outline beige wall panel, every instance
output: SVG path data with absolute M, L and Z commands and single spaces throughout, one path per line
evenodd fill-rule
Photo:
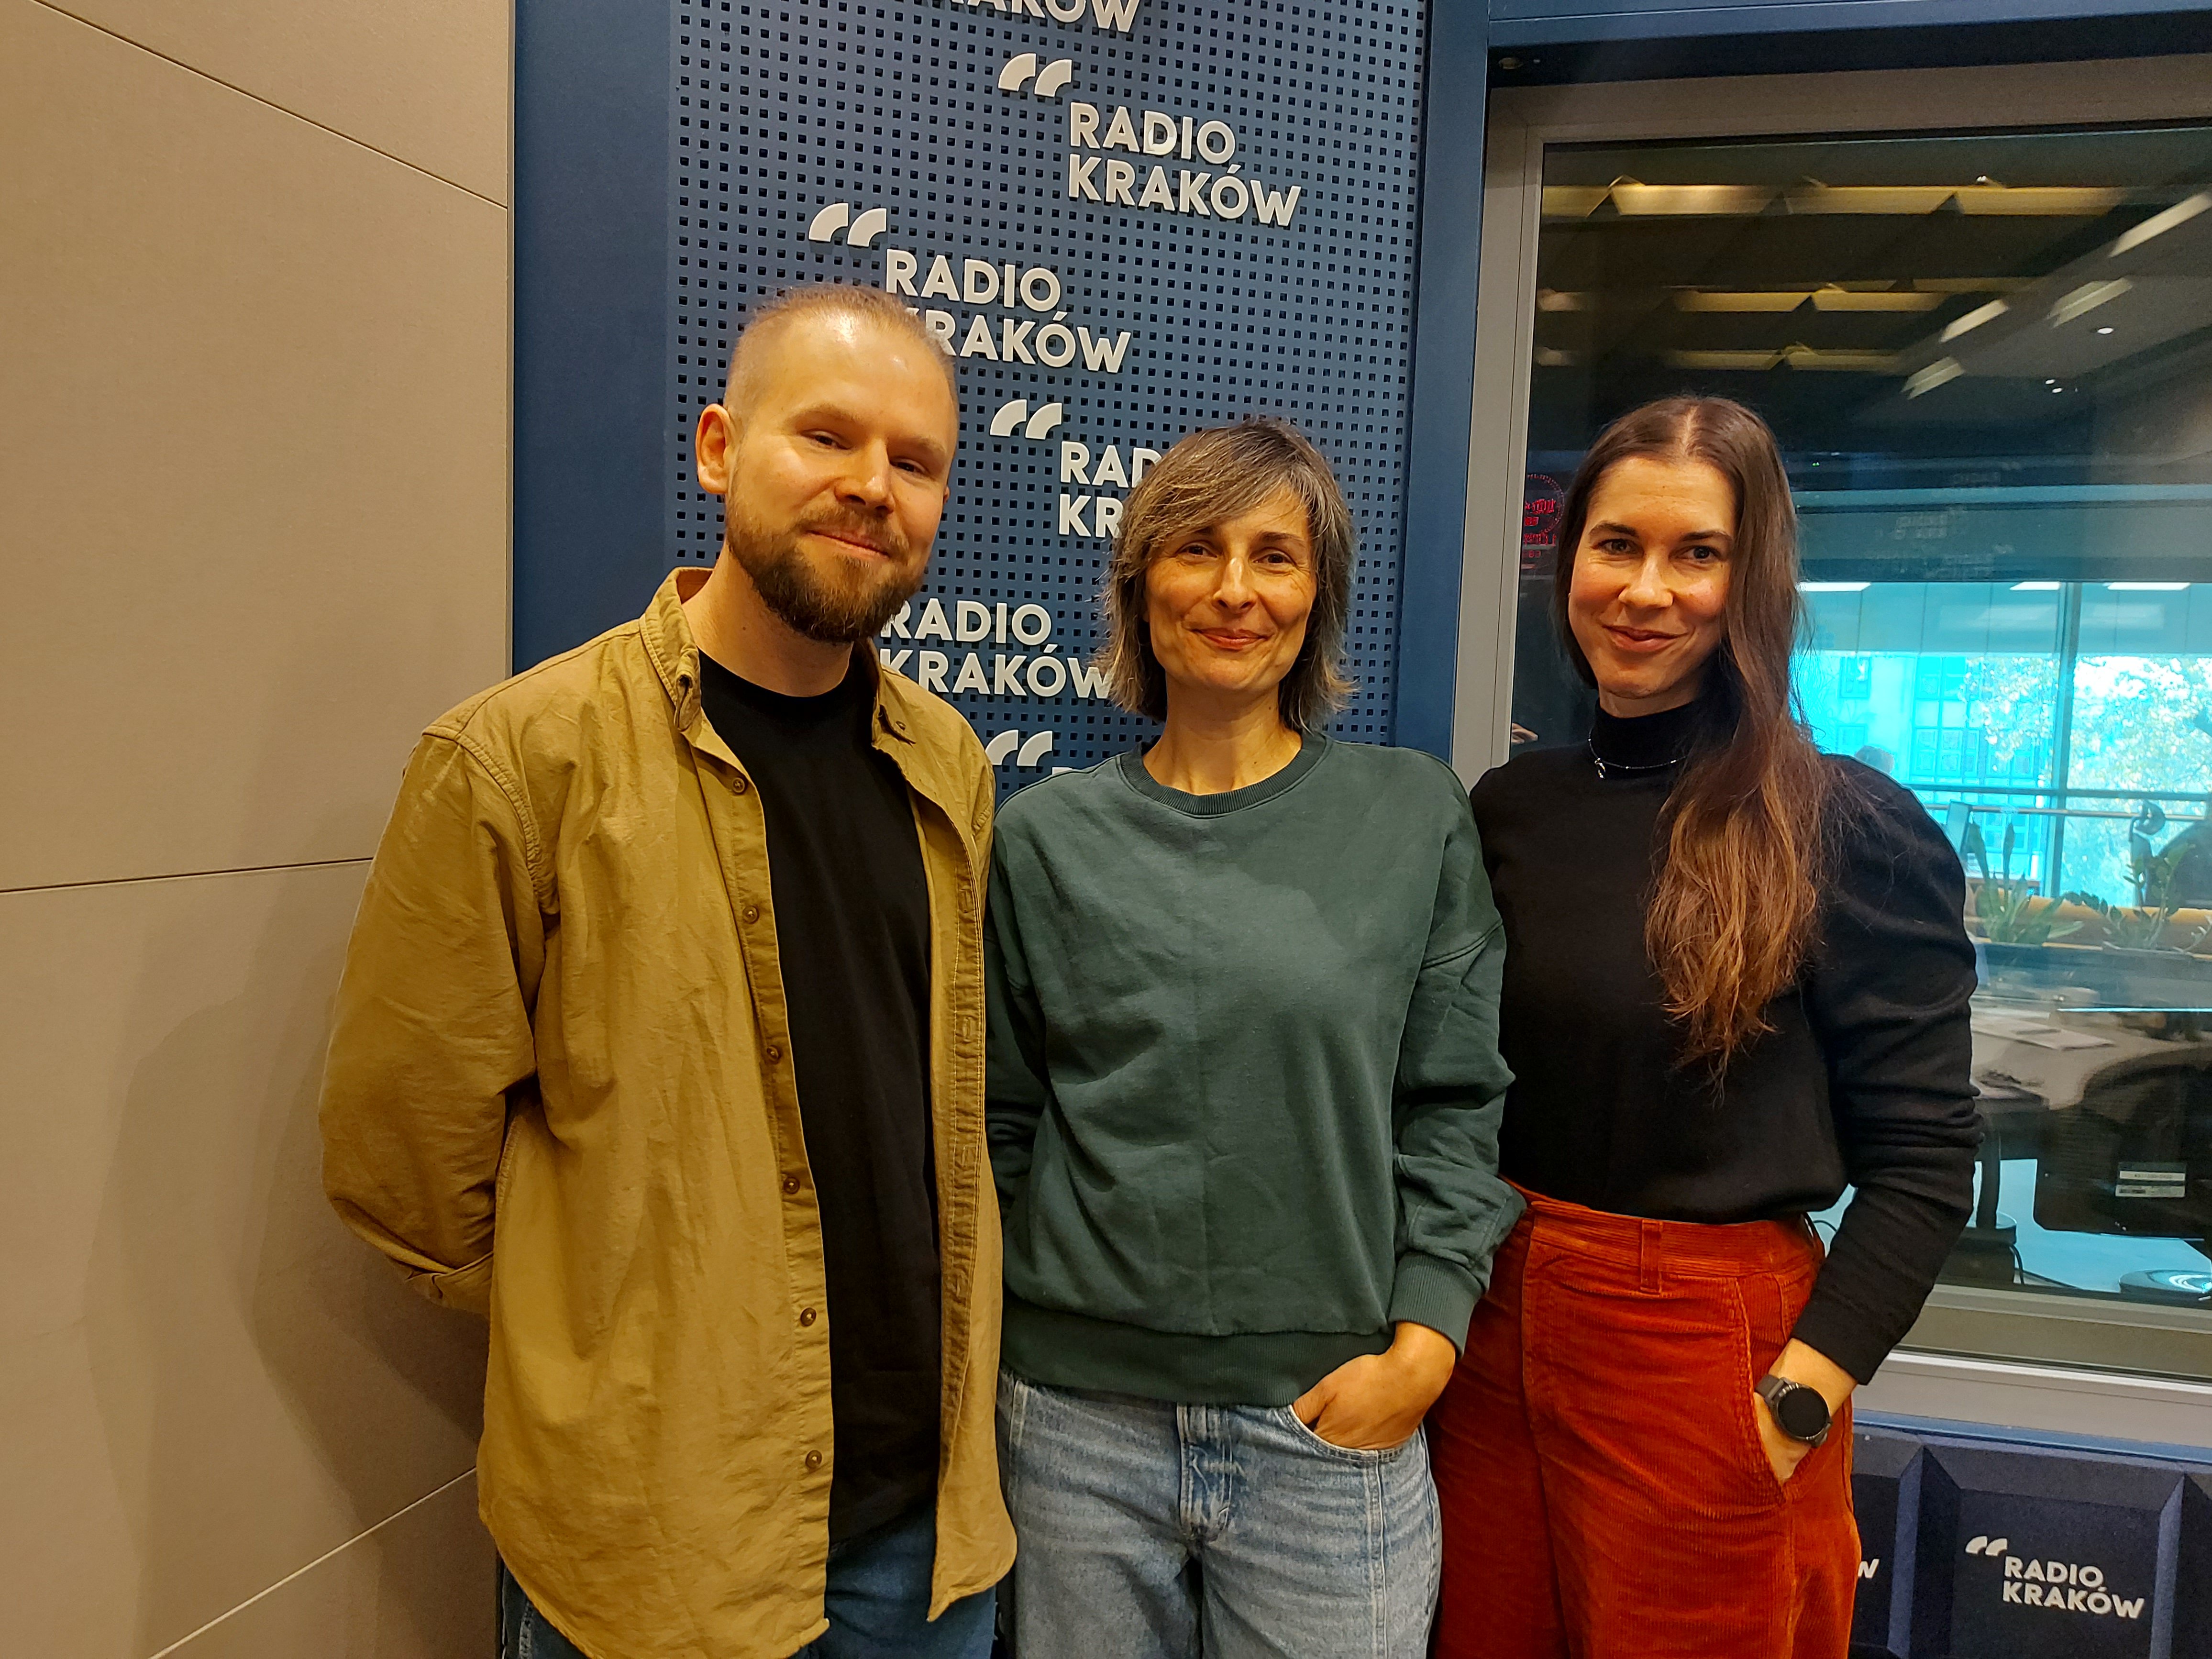
M 434 1495 L 178 1648 L 173 1659 L 489 1659 L 495 1650 L 495 1553 L 477 1518 L 475 1484 L 471 1476 Z
M 82 1331 L 65 1329 L 27 1337 L 0 1334 L 0 1615 L 8 1653 L 90 1659 L 143 1659 L 158 1648 L 140 1646 L 133 1598 L 119 1589 L 135 1573 L 140 1543 L 117 1499 L 115 1473 Z
M 0 888 L 359 857 L 371 850 L 413 734 L 445 707 L 504 672 L 507 605 L 507 220 L 505 210 L 28 0 L 0 3 L 0 313 L 8 319 L 0 425 L 0 500 L 7 502 L 7 604 L 0 608 L 0 775 L 10 781 L 0 823 Z
M 46 3 L 499 203 L 508 200 L 511 8 L 507 0 L 380 0 L 364 5 L 315 4 L 298 0 L 47 0 Z
M 367 867 L 351 865 L 0 894 L 0 1074 L 8 1083 L 0 1131 L 0 1650 L 72 1659 L 146 1659 L 470 1468 L 480 1421 L 483 1325 L 422 1304 L 332 1217 L 319 1192 L 315 1099 L 331 994 Z

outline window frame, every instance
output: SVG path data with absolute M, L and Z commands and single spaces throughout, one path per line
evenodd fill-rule
M 1507 757 L 1545 150 L 1553 144 L 1707 139 L 1749 142 L 1819 135 L 2095 127 L 2212 119 L 2212 53 L 2095 62 L 1620 82 L 1493 89 L 1487 106 L 1469 447 L 1451 759 L 1468 784 Z M 2192 1310 L 2094 1302 L 2028 1291 L 1939 1285 L 1911 1335 L 1859 1398 L 1869 1410 L 2212 1448 L 2212 1327 Z M 2131 1368 L 2109 1363 L 2116 1346 L 2138 1359 Z

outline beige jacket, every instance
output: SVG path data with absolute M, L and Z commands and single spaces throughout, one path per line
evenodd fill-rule
M 680 605 L 706 572 L 672 574 L 643 617 L 483 693 L 431 726 L 416 750 L 368 882 L 341 987 L 321 1107 L 327 1193 L 342 1217 L 434 1301 L 489 1314 L 492 1329 L 479 1473 L 482 1516 L 522 1588 L 593 1659 L 746 1659 L 788 1655 L 821 1632 L 833 1446 L 823 1246 L 789 1053 L 762 808 L 741 765 L 701 713 L 698 653 Z M 1014 1547 L 997 1483 L 993 1418 L 1000 1322 L 1000 1237 L 983 1135 L 982 909 L 994 782 L 976 737 L 953 709 L 894 672 L 880 671 L 873 738 L 908 781 L 925 858 L 933 927 L 932 1080 L 944 1296 L 942 1443 L 932 1612 L 996 1582 Z

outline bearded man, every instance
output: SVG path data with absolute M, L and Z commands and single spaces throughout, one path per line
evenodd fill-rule
M 894 299 L 869 288 L 803 288 L 758 313 L 738 342 L 724 401 L 702 412 L 694 447 L 702 487 L 726 496 L 726 537 L 715 568 L 675 571 L 641 618 L 475 697 L 428 728 L 368 878 L 341 987 L 322 1103 L 326 1188 L 341 1217 L 432 1299 L 490 1317 L 479 1507 L 501 1554 L 504 1650 L 557 1659 L 769 1659 L 794 1653 L 984 1659 L 995 1585 L 1013 1553 L 993 1447 L 1001 1246 L 983 1143 L 981 925 L 994 785 L 978 739 L 951 708 L 878 663 L 871 638 L 920 585 L 947 493 L 959 422 L 951 361 Z

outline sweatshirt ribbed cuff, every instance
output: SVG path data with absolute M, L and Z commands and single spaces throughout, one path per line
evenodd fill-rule
M 1471 1316 L 1481 1292 L 1474 1277 L 1467 1268 L 1429 1255 L 1408 1254 L 1399 1256 L 1389 1308 L 1391 1322 L 1409 1322 L 1429 1327 L 1447 1336 L 1463 1352 Z

